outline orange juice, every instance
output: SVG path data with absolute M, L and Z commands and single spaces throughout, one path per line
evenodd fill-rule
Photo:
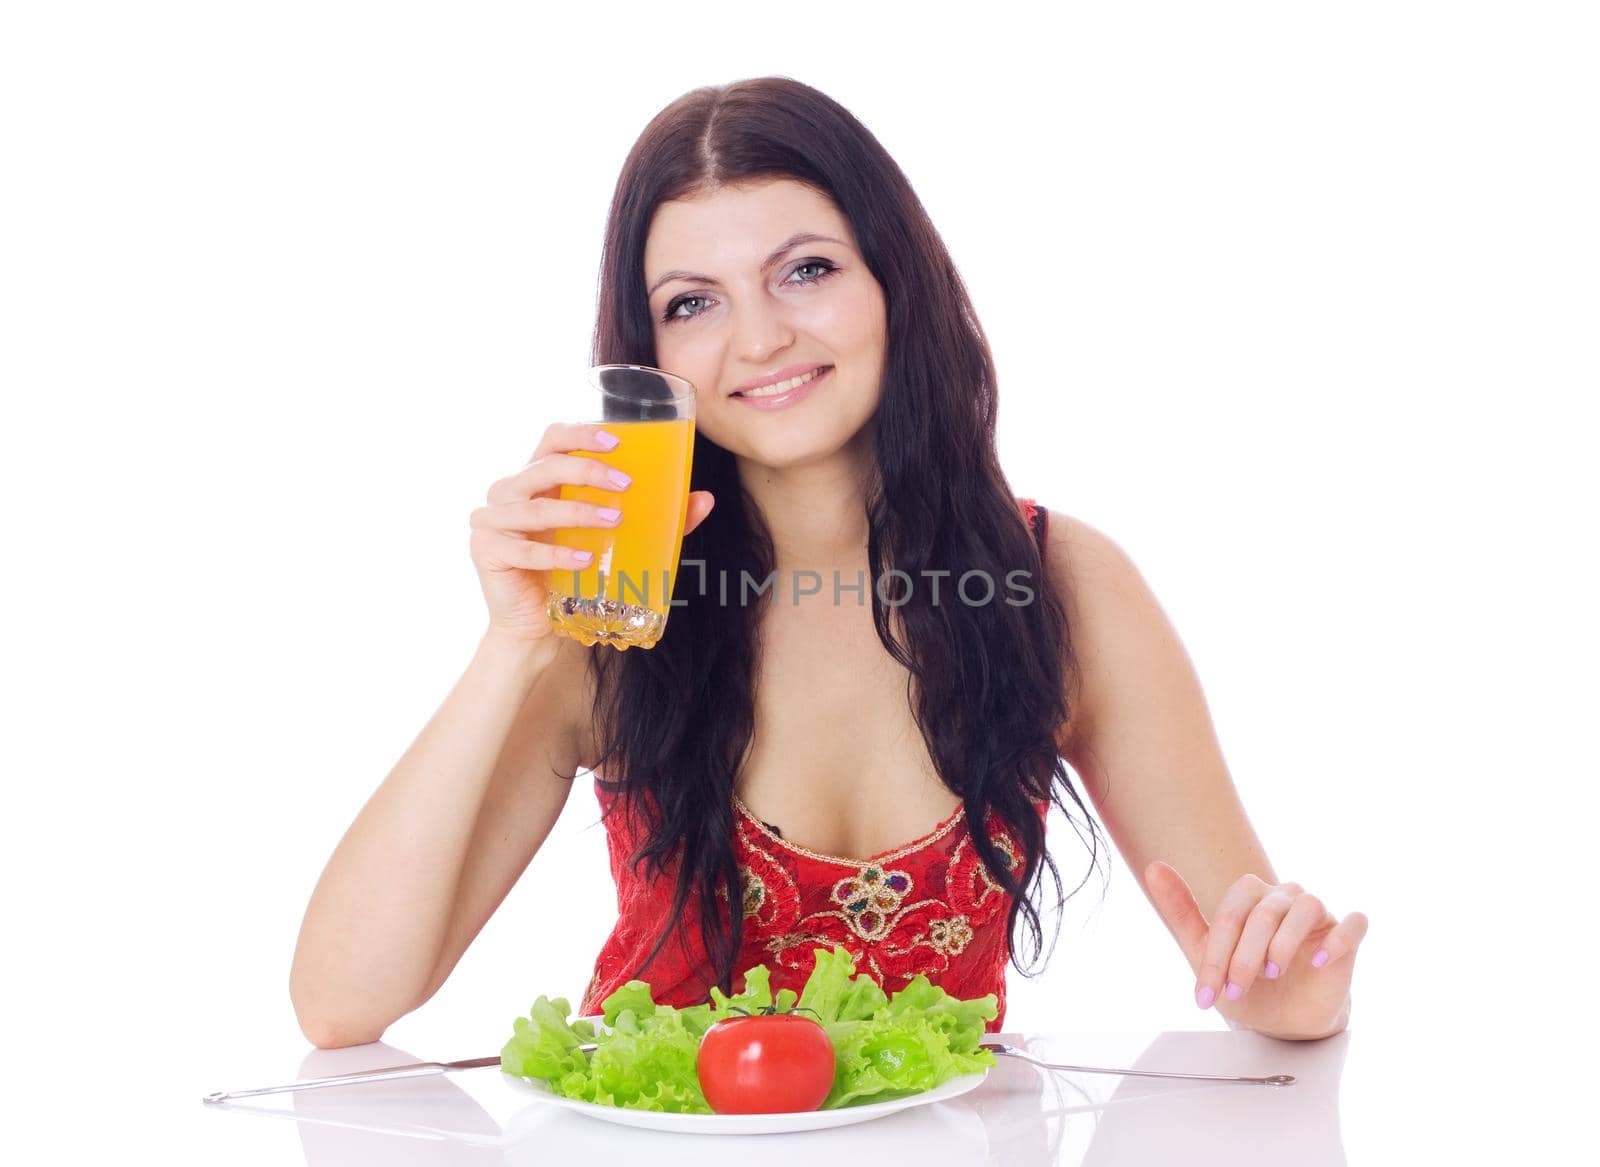
M 564 483 L 559 497 L 622 509 L 622 518 L 615 528 L 559 528 L 554 533 L 554 543 L 594 554 L 590 565 L 582 570 L 556 569 L 549 573 L 548 617 L 557 631 L 589 645 L 604 641 L 620 649 L 653 647 L 664 631 L 682 543 L 693 454 L 693 418 L 656 421 L 603 422 L 603 428 L 621 440 L 612 452 L 571 451 L 578 456 L 595 458 L 630 475 L 633 483 L 623 492 Z

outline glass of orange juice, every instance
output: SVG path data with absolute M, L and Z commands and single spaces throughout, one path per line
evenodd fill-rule
M 563 483 L 559 497 L 622 509 L 622 518 L 614 528 L 558 528 L 554 533 L 555 544 L 594 553 L 588 568 L 550 570 L 547 613 L 554 631 L 588 646 L 604 642 L 619 650 L 654 647 L 665 630 L 683 537 L 692 465 L 694 426 L 694 388 L 687 380 L 654 368 L 611 363 L 590 369 L 591 408 L 589 417 L 621 440 L 611 452 L 571 451 L 574 455 L 594 458 L 627 474 L 633 480 L 625 492 Z

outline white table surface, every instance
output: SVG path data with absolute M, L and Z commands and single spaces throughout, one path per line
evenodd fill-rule
M 1063 1164 L 1166 1163 L 1320 1167 L 1348 1162 L 1341 1135 L 1340 1087 L 1353 1032 L 1315 1043 L 1284 1043 L 1242 1031 L 1141 1034 L 999 1035 L 1046 1058 L 1085 1064 L 1240 1075 L 1293 1074 L 1299 1080 L 1288 1088 L 1155 1080 L 1107 1075 L 1045 1072 L 1004 1056 L 981 1088 L 959 1099 L 856 1125 L 805 1134 L 758 1136 L 673 1135 L 622 1128 L 541 1103 L 491 1067 L 436 1076 L 311 1090 L 210 1105 L 192 1099 L 210 1160 L 349 1165 L 640 1162 L 667 1164 L 749 1163 L 755 1155 L 764 1167 L 818 1163 L 846 1153 L 855 1161 L 890 1164 Z M 339 1050 L 316 1050 L 279 1080 L 217 1083 L 217 1089 L 238 1089 L 416 1061 L 415 1055 L 382 1043 Z M 279 1148 L 280 1158 L 267 1159 L 268 1144 Z

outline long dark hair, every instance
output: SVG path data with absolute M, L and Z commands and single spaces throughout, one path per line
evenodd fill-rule
M 905 639 L 897 638 L 884 600 L 869 586 L 875 630 L 884 647 L 911 675 L 916 720 L 943 783 L 963 800 L 974 847 L 993 878 L 1013 897 L 1008 924 L 1012 960 L 1024 974 L 1015 939 L 1024 924 L 1036 958 L 1044 952 L 1040 914 L 1032 898 L 1047 869 L 1062 907 L 1061 878 L 1045 847 L 1043 822 L 1029 800 L 1072 798 L 1090 827 L 1091 866 L 1095 852 L 1095 824 L 1069 781 L 1054 739 L 1075 700 L 1078 673 L 1064 610 L 1044 580 L 1042 559 L 1001 470 L 995 448 L 997 398 L 993 358 L 960 276 L 905 175 L 874 137 L 843 105 L 790 78 L 768 77 L 690 91 L 660 112 L 641 133 L 619 174 L 606 228 L 593 352 L 595 363 L 656 363 L 642 258 L 653 213 L 662 203 L 722 185 L 784 176 L 830 196 L 852 227 L 860 252 L 884 291 L 887 313 L 886 353 L 875 434 L 876 475 L 867 496 L 869 579 L 894 568 L 922 581 L 924 571 L 984 571 L 996 582 L 1018 567 L 1032 572 L 1034 603 L 931 603 L 923 586 L 895 611 Z M 697 572 L 682 572 L 666 633 L 652 651 L 592 649 L 599 762 L 625 795 L 612 808 L 644 816 L 634 870 L 675 876 L 673 907 L 646 965 L 676 933 L 686 955 L 708 962 L 708 977 L 730 992 L 742 933 L 742 884 L 733 849 L 735 780 L 752 740 L 761 602 L 723 605 L 714 586 L 701 596 Z M 775 557 L 763 519 L 741 488 L 732 454 L 696 434 L 691 485 L 718 500 L 709 517 L 683 540 L 682 559 L 703 561 L 708 578 L 766 580 Z M 1023 864 L 1014 872 L 982 826 L 991 808 L 1023 846 Z M 677 924 L 690 903 L 697 904 L 705 953 L 691 953 Z

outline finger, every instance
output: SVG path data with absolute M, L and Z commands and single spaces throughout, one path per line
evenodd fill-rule
M 552 452 L 540 456 L 514 475 L 496 482 L 487 493 L 487 502 L 491 505 L 526 499 L 564 484 L 593 487 L 612 493 L 626 489 L 628 478 L 595 457 L 575 454 Z
M 692 532 L 709 515 L 714 505 L 714 496 L 708 491 L 694 491 L 689 494 L 685 523 L 685 534 Z
M 583 527 L 615 528 L 621 522 L 622 512 L 620 508 L 603 506 L 576 500 L 565 500 L 548 496 L 537 497 L 482 507 L 473 511 L 469 517 L 469 525 L 475 529 L 499 530 L 512 533 L 553 531 L 560 528 Z
M 529 460 L 530 464 L 549 453 L 581 449 L 603 452 L 615 449 L 621 440 L 620 435 L 596 423 L 568 423 L 556 422 L 547 427 Z
M 583 570 L 592 558 L 592 554 L 557 545 L 534 541 L 494 531 L 480 529 L 472 531 L 471 543 L 473 559 L 487 570 L 551 570 L 564 569 Z
M 1227 890 L 1212 917 L 1202 959 L 1197 973 L 1196 1002 L 1203 1009 L 1209 1007 L 1224 990 L 1227 971 L 1249 915 L 1272 887 L 1256 876 L 1248 874 L 1241 877 Z
M 1283 970 L 1288 970 L 1304 946 L 1309 934 L 1332 923 L 1333 919 L 1320 899 L 1311 893 L 1303 893 L 1294 897 L 1294 901 L 1268 946 L 1268 957 Z
M 1312 956 L 1313 967 L 1325 967 L 1354 952 L 1368 931 L 1368 918 L 1361 912 L 1351 912 L 1330 932 L 1324 937 L 1317 953 Z M 1318 960 L 1325 953 L 1327 959 Z
M 1267 893 L 1250 912 L 1228 967 L 1224 997 L 1237 1001 L 1248 992 L 1259 974 L 1275 980 L 1282 968 L 1267 958 L 1268 944 L 1290 909 L 1294 898 L 1280 887 Z
M 1207 923 L 1186 881 L 1170 864 L 1157 860 L 1147 865 L 1144 874 L 1147 891 L 1153 905 L 1193 967 L 1197 964 L 1205 944 L 1208 928 Z

